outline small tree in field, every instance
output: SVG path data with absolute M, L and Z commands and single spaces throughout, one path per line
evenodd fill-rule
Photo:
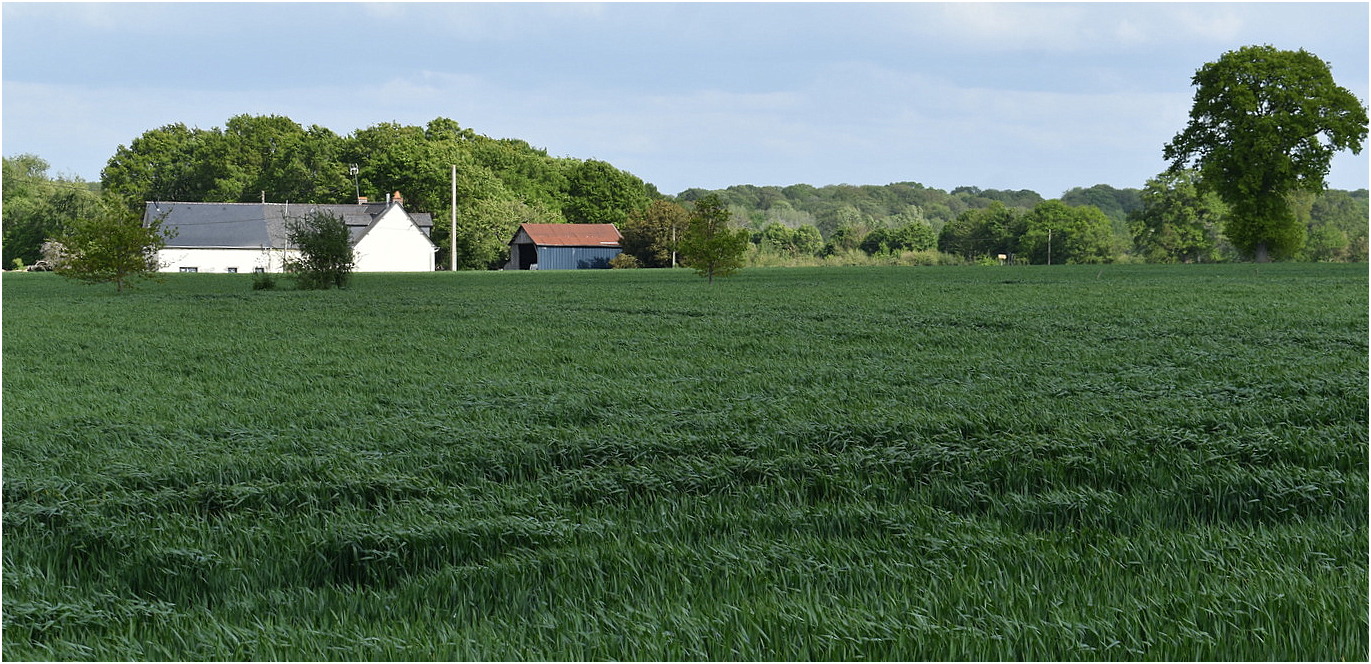
M 163 228 L 164 217 L 149 220 L 146 224 L 136 210 L 121 200 L 109 199 L 103 201 L 95 214 L 69 222 L 64 230 L 51 242 L 61 248 L 62 259 L 53 267 L 59 275 L 93 284 L 115 282 L 117 292 L 122 293 L 125 287 L 131 287 L 134 279 L 151 277 L 159 268 L 158 253 L 176 233 Z
M 298 288 L 308 290 L 324 290 L 335 287 L 345 288 L 356 264 L 349 231 L 344 221 L 340 217 L 317 211 L 303 217 L 287 221 L 287 243 L 299 250 L 299 257 L 286 260 L 286 270 L 296 275 Z
M 750 241 L 747 229 L 729 229 L 730 212 L 717 195 L 711 194 L 697 200 L 680 243 L 680 253 L 688 266 L 692 267 L 699 275 L 707 277 L 711 284 L 715 276 L 729 276 L 742 267 L 744 256 Z

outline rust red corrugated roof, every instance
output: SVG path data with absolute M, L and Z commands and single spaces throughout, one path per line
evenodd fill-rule
M 610 247 L 618 247 L 621 236 L 614 224 L 543 224 L 523 223 L 520 227 L 536 245 L 543 246 Z

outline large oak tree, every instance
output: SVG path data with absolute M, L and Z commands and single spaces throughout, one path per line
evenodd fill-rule
M 1316 192 L 1323 190 L 1332 155 L 1344 149 L 1358 154 L 1367 135 L 1367 109 L 1351 92 L 1335 84 L 1328 64 L 1305 50 L 1287 51 L 1268 46 L 1248 46 L 1230 52 L 1200 68 L 1191 80 L 1197 89 L 1188 126 L 1164 147 L 1164 155 L 1175 171 L 1194 163 L 1202 175 L 1201 185 L 1216 192 L 1231 210 L 1223 231 L 1234 246 L 1261 261 L 1294 255 L 1303 246 L 1305 231 L 1290 207 L 1289 196 L 1299 191 Z

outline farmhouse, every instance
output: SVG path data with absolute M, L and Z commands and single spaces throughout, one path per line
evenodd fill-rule
M 147 202 L 144 222 L 163 217 L 164 227 L 177 232 L 159 254 L 160 270 L 166 272 L 282 272 L 284 259 L 297 253 L 287 242 L 287 221 L 319 212 L 342 218 L 351 233 L 357 272 L 434 271 L 436 247 L 430 238 L 433 223 L 430 215 L 404 211 L 402 196 L 397 192 L 384 203 L 372 203 L 362 198 L 355 204 Z
M 620 244 L 621 235 L 613 224 L 536 224 L 527 223 L 521 224 L 518 231 L 510 242 L 510 259 L 504 270 L 531 270 L 608 268 L 610 260 L 622 251 Z

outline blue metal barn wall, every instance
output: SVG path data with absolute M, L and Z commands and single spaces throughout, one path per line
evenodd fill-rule
M 608 261 L 620 253 L 621 249 L 617 247 L 553 247 L 539 246 L 537 250 L 538 270 L 608 268 Z

